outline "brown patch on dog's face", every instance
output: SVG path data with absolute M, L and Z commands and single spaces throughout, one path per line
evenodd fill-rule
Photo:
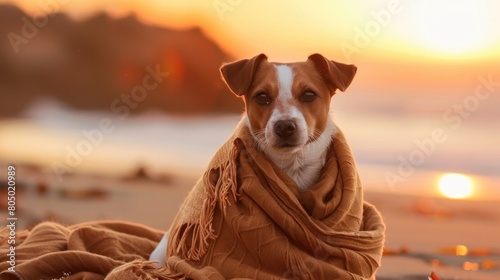
M 264 60 L 259 66 L 255 74 L 254 79 L 247 93 L 244 94 L 243 99 L 245 104 L 245 108 L 248 120 L 254 133 L 259 133 L 264 130 L 267 124 L 273 110 L 276 105 L 276 102 L 272 102 L 277 98 L 279 87 L 276 77 L 276 71 L 274 65 Z M 270 99 L 270 104 L 268 105 L 261 104 L 258 95 L 263 93 L 269 95 Z
M 295 74 L 292 91 L 296 105 L 303 114 L 308 126 L 310 135 L 308 143 L 314 141 L 325 130 L 329 115 L 329 111 L 332 93 L 331 93 L 324 80 L 317 71 L 311 61 L 307 61 L 305 62 L 297 63 L 292 66 L 293 71 Z M 316 94 L 316 99 L 311 102 L 301 102 L 301 97 L 309 94 L 310 91 Z

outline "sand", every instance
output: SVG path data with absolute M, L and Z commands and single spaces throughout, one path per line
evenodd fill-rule
M 367 192 L 364 199 L 376 205 L 381 212 L 387 224 L 386 254 L 383 259 L 383 265 L 377 273 L 378 279 L 425 279 L 434 270 L 441 279 L 496 279 L 500 279 L 500 209 L 498 201 L 461 201 L 394 194 Z M 165 176 L 151 178 L 146 175 L 124 178 L 82 175 L 67 176 L 61 183 L 49 173 L 45 173 L 35 168 L 26 168 L 18 167 L 16 198 L 16 214 L 19 228 L 25 228 L 44 220 L 54 220 L 66 224 L 70 224 L 93 220 L 118 219 L 141 223 L 156 228 L 166 230 L 173 219 L 178 208 L 197 177 Z M 457 245 L 464 245 L 458 251 L 468 250 L 464 256 L 456 256 Z M 3 209 L 0 213 L 0 221 L 6 221 L 7 213 Z M 0 174 L 0 182 L 5 182 L 6 178 L 4 174 Z M 0 166 L 4 171 L 7 166 Z M 2 193 L 2 200 L 7 200 Z

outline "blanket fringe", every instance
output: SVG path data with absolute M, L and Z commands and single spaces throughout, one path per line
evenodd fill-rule
M 229 204 L 230 207 L 229 195 L 232 194 L 234 201 L 238 201 L 237 184 L 237 159 L 239 155 L 239 147 L 241 143 L 241 140 L 237 138 L 234 142 L 233 146 L 229 154 L 229 160 L 223 168 L 218 181 L 220 181 L 220 188 L 217 192 L 219 196 L 218 198 L 224 211 Z
M 173 272 L 169 270 L 165 267 L 157 268 L 153 262 L 138 260 L 128 263 L 124 264 L 116 268 L 112 271 L 106 276 L 105 280 L 137 279 L 151 280 L 155 279 L 168 280 L 175 280 L 186 279 L 182 273 Z
M 225 212 L 226 207 L 231 205 L 229 198 L 231 194 L 236 202 L 238 198 L 237 189 L 237 159 L 239 155 L 239 149 L 236 140 L 233 146 L 229 153 L 229 160 L 220 166 L 215 168 L 209 169 L 203 176 L 203 182 L 205 189 L 206 199 L 205 197 L 198 222 L 186 225 L 186 228 L 179 234 L 182 234 L 178 243 L 180 245 L 177 249 L 177 254 L 191 260 L 199 261 L 204 256 L 208 249 L 209 242 L 216 239 L 217 235 L 213 227 L 213 221 L 217 204 L 219 201 L 221 209 Z M 186 242 L 188 237 L 191 232 L 191 242 Z

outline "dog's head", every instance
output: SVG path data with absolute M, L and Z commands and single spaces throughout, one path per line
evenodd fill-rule
M 337 89 L 344 91 L 350 84 L 356 72 L 356 67 L 328 60 L 319 54 L 312 54 L 305 62 L 287 63 L 272 63 L 267 61 L 266 55 L 261 54 L 249 59 L 241 60 L 223 65 L 220 70 L 223 78 L 230 90 L 236 95 L 244 99 L 247 117 L 246 121 L 254 137 L 262 149 L 283 152 L 293 152 L 299 150 L 309 143 L 313 142 L 325 131 L 329 118 L 329 110 L 331 98 Z

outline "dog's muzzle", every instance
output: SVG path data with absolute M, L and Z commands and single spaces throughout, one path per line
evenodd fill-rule
M 279 147 L 293 147 L 297 145 L 297 139 L 296 135 L 297 127 L 294 121 L 290 120 L 280 120 L 275 123 L 274 128 L 274 132 L 278 137 L 278 138 L 275 144 Z

